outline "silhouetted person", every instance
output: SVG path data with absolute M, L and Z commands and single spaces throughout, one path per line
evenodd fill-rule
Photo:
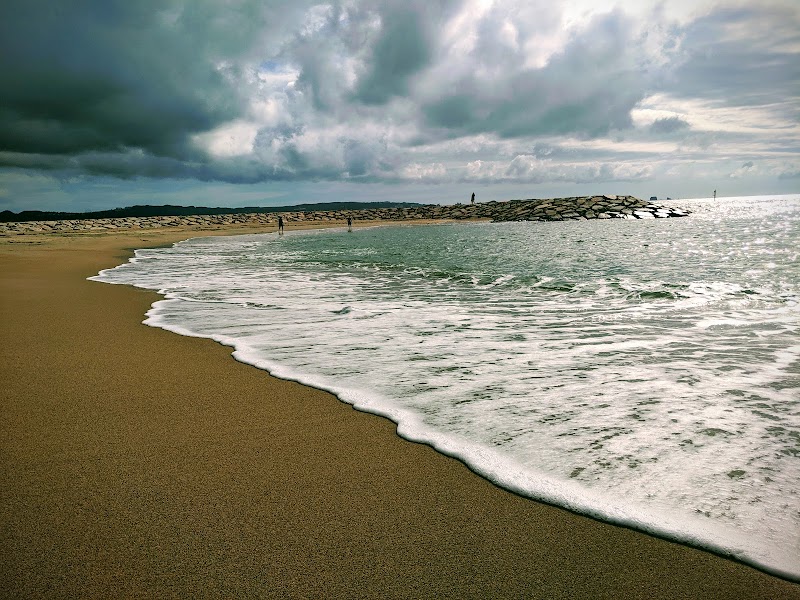
M 715 189 L 713 193 L 713 198 L 716 199 L 716 196 L 717 192 Z
M 474 206 L 475 200 L 475 193 L 473 192 L 471 196 L 471 204 L 473 204 Z
M 352 231 L 352 219 L 349 215 L 347 218 L 348 231 Z
M 279 234 L 283 233 L 284 231 L 284 222 L 282 216 L 278 216 L 278 230 Z

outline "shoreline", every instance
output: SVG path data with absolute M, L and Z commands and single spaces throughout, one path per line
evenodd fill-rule
M 399 437 L 392 422 L 351 408 L 326 392 L 282 380 L 231 359 L 230 349 L 206 339 L 185 337 L 140 324 L 158 293 L 84 280 L 126 260 L 134 248 L 168 244 L 191 237 L 274 231 L 263 226 L 216 230 L 176 229 L 0 238 L 0 265 L 5 319 L 3 327 L 4 430 L 3 545 L 10 557 L 0 571 L 3 588 L 17 597 L 130 595 L 389 596 L 457 597 L 800 598 L 800 586 L 719 556 L 532 501 L 495 487 L 456 460 Z

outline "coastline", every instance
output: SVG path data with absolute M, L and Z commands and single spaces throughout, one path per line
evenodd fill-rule
M 135 596 L 441 597 L 800 598 L 800 587 L 733 561 L 527 500 L 491 485 L 454 460 L 396 436 L 392 422 L 354 410 L 327 393 L 277 379 L 231 359 L 229 349 L 208 340 L 184 337 L 141 325 L 145 310 L 160 296 L 138 289 L 86 281 L 86 277 L 125 261 L 133 248 L 167 244 L 190 237 L 275 230 L 260 226 L 208 230 L 176 228 L 62 236 L 42 234 L 0 239 L 0 273 L 3 303 L 3 406 L 3 545 L 7 554 L 0 581 L 12 597 Z

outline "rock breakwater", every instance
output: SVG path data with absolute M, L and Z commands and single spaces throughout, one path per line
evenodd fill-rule
M 491 203 L 477 206 L 479 212 L 484 207 L 488 209 L 487 215 L 494 221 L 555 221 L 624 218 L 634 219 L 680 217 L 688 215 L 688 211 L 682 209 L 662 206 L 630 196 L 603 195 L 539 200 L 512 200 L 507 202 Z
M 196 229 L 251 225 L 276 226 L 279 214 L 287 224 L 345 223 L 348 217 L 358 221 L 462 220 L 479 219 L 497 222 L 510 221 L 555 221 L 624 218 L 629 219 L 661 218 L 685 216 L 689 213 L 682 209 L 659 206 L 631 196 L 602 195 L 579 197 L 498 201 L 465 205 L 420 205 L 416 207 L 388 208 L 356 210 L 178 216 L 165 216 L 59 220 L 55 221 L 32 221 L 0 223 L 0 236 L 45 233 L 99 232 L 120 230 L 177 227 Z

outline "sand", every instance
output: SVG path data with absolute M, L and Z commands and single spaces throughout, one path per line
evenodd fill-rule
M 84 278 L 126 260 L 131 249 L 235 230 L 196 232 L 170 229 L 148 232 L 0 237 L 1 358 L 0 596 L 9 598 L 240 597 L 291 598 L 800 598 L 800 586 L 715 555 L 586 518 L 508 493 L 426 446 L 401 440 L 390 421 L 353 410 L 327 393 L 277 379 L 231 358 L 229 349 L 208 340 L 184 337 L 140 324 L 145 311 L 159 296 L 143 290 L 88 281 Z

